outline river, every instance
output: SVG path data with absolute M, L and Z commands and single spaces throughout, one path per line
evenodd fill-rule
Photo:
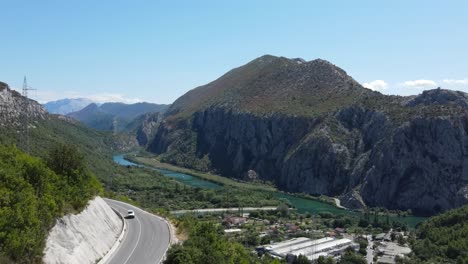
M 337 208 L 333 205 L 315 200 L 303 198 L 279 192 L 275 192 L 274 195 L 280 199 L 285 199 L 289 201 L 289 203 L 295 207 L 299 213 L 307 213 L 316 214 L 322 212 L 329 212 L 335 214 L 343 214 L 355 216 L 360 216 L 359 212 Z M 135 163 L 124 159 L 124 154 L 120 154 L 113 157 L 114 162 L 124 166 L 135 166 L 144 167 L 156 170 L 160 172 L 164 175 L 175 179 L 180 182 L 190 186 L 208 189 L 220 189 L 224 186 L 190 175 L 173 171 L 153 168 Z M 406 224 L 410 227 L 413 228 L 419 223 L 428 218 L 424 217 L 410 216 L 403 217 L 391 216 L 390 221 L 398 221 Z

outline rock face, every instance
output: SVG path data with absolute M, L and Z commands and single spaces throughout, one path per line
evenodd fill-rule
M 456 105 L 462 107 L 466 109 L 468 108 L 468 94 L 458 91 L 454 91 L 437 88 L 439 89 L 436 89 L 425 91 L 420 95 L 413 98 L 405 104 L 413 107 L 419 105 Z
M 123 222 L 111 208 L 100 197 L 96 197 L 94 200 L 90 201 L 87 207 L 78 215 L 67 215 L 58 220 L 56 224 L 49 233 L 46 243 L 43 260 L 45 264 L 74 263 L 79 264 L 94 263 L 105 255 L 112 247 L 121 233 Z
M 280 189 L 295 192 L 304 192 L 316 195 L 323 194 L 342 197 L 343 205 L 347 207 L 359 207 L 364 203 L 369 206 L 382 206 L 392 209 L 409 209 L 422 214 L 432 214 L 468 203 L 468 112 L 463 103 L 467 94 L 443 90 L 428 91 L 414 98 L 385 96 L 363 88 L 342 70 L 327 62 L 320 60 L 308 62 L 266 56 L 234 70 L 208 85 L 200 87 L 189 92 L 174 103 L 159 126 L 149 150 L 161 155 L 164 161 L 201 170 L 212 170 L 225 176 L 246 179 L 253 170 L 260 179 L 274 182 Z
M 163 117 L 159 112 L 154 113 L 148 113 L 143 115 L 136 120 L 137 126 L 133 130 L 136 135 L 136 139 L 140 146 L 146 146 L 149 144 L 157 130 L 158 129 Z
M 3 126 L 7 125 L 11 128 L 12 124 L 19 127 L 21 119 L 23 118 L 26 111 L 29 113 L 29 118 L 34 119 L 46 119 L 47 113 L 45 109 L 39 104 L 36 101 L 24 98 L 17 91 L 11 90 L 7 84 L 0 82 L 0 107 L 1 111 L 0 120 L 0 124 Z

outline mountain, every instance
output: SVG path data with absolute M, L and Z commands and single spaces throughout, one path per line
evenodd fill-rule
M 381 206 L 391 209 L 411 210 L 419 214 L 433 214 L 468 203 L 468 112 L 462 103 L 467 94 L 439 89 L 428 91 L 416 97 L 389 96 L 364 88 L 339 67 L 321 59 L 309 61 L 266 55 L 229 72 L 209 84 L 193 89 L 175 101 L 167 111 L 147 149 L 160 155 L 163 161 L 199 170 L 210 170 L 228 177 L 248 180 L 247 173 L 255 172 L 260 179 L 272 182 L 285 191 L 334 196 L 340 197 L 343 204 L 348 207 Z
M 84 98 L 69 99 L 67 98 L 55 101 L 48 102 L 44 104 L 44 106 L 49 113 L 65 115 L 69 113 L 78 111 L 82 109 L 92 103 L 92 101 L 88 99 Z
M 337 107 L 350 104 L 358 98 L 375 94 L 371 90 L 365 89 L 341 69 L 326 61 L 318 59 L 310 62 L 305 62 L 301 59 L 290 59 L 265 55 L 241 67 L 232 70 L 213 82 L 190 91 L 176 100 L 170 108 L 168 114 L 174 116 L 187 116 L 210 107 L 218 107 L 235 111 L 240 110 L 256 114 L 281 113 L 296 115 L 311 115 L 331 111 Z
M 27 99 L 17 92 L 10 89 L 7 84 L 0 82 L 0 145 L 14 145 L 23 150 L 27 149 L 26 144 L 24 124 L 26 107 L 29 114 L 29 133 L 30 151 L 33 156 L 42 157 L 47 157 L 48 153 L 57 145 L 66 143 L 75 145 L 86 156 L 86 164 L 96 176 L 105 182 L 110 176 L 109 172 L 113 166 L 112 159 L 112 151 L 115 151 L 115 141 L 110 133 L 100 132 L 87 127 L 68 117 L 60 115 L 49 114 L 42 105 L 31 99 Z
M 160 112 L 164 112 L 168 107 L 168 105 L 147 103 L 123 104 L 125 103 L 105 103 L 99 106 L 93 103 L 79 111 L 68 114 L 67 116 L 71 117 L 85 124 L 90 127 L 103 131 L 124 131 L 126 126 L 128 125 L 136 118 L 147 113 Z

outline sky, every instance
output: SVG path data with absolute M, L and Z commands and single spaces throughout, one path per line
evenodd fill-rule
M 23 0 L 0 0 L 0 81 L 7 82 L 13 89 L 21 89 L 23 76 L 27 76 L 29 86 L 37 90 L 30 92 L 31 97 L 41 102 L 67 98 L 85 97 L 100 102 L 106 101 L 171 103 L 189 90 L 212 81 L 231 69 L 242 65 L 265 54 L 310 60 L 321 58 L 329 61 L 342 68 L 364 86 L 388 94 L 410 95 L 420 93 L 425 89 L 440 87 L 468 92 L 468 1 L 398 1 L 319 1 L 271 0 L 205 1 L 73 0 L 68 1 L 56 0 L 27 1 Z

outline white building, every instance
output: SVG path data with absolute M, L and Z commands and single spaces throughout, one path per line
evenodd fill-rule
M 354 243 L 349 239 L 337 239 L 329 237 L 324 238 L 316 240 L 312 240 L 304 237 L 301 237 L 277 243 L 262 246 L 256 249 L 259 251 L 267 252 L 274 257 L 279 258 L 284 258 L 288 255 L 292 255 L 296 256 L 302 255 L 306 256 L 310 260 L 315 260 L 322 256 L 336 256 L 341 254 L 344 250 L 350 246 L 356 249 L 358 245 Z

